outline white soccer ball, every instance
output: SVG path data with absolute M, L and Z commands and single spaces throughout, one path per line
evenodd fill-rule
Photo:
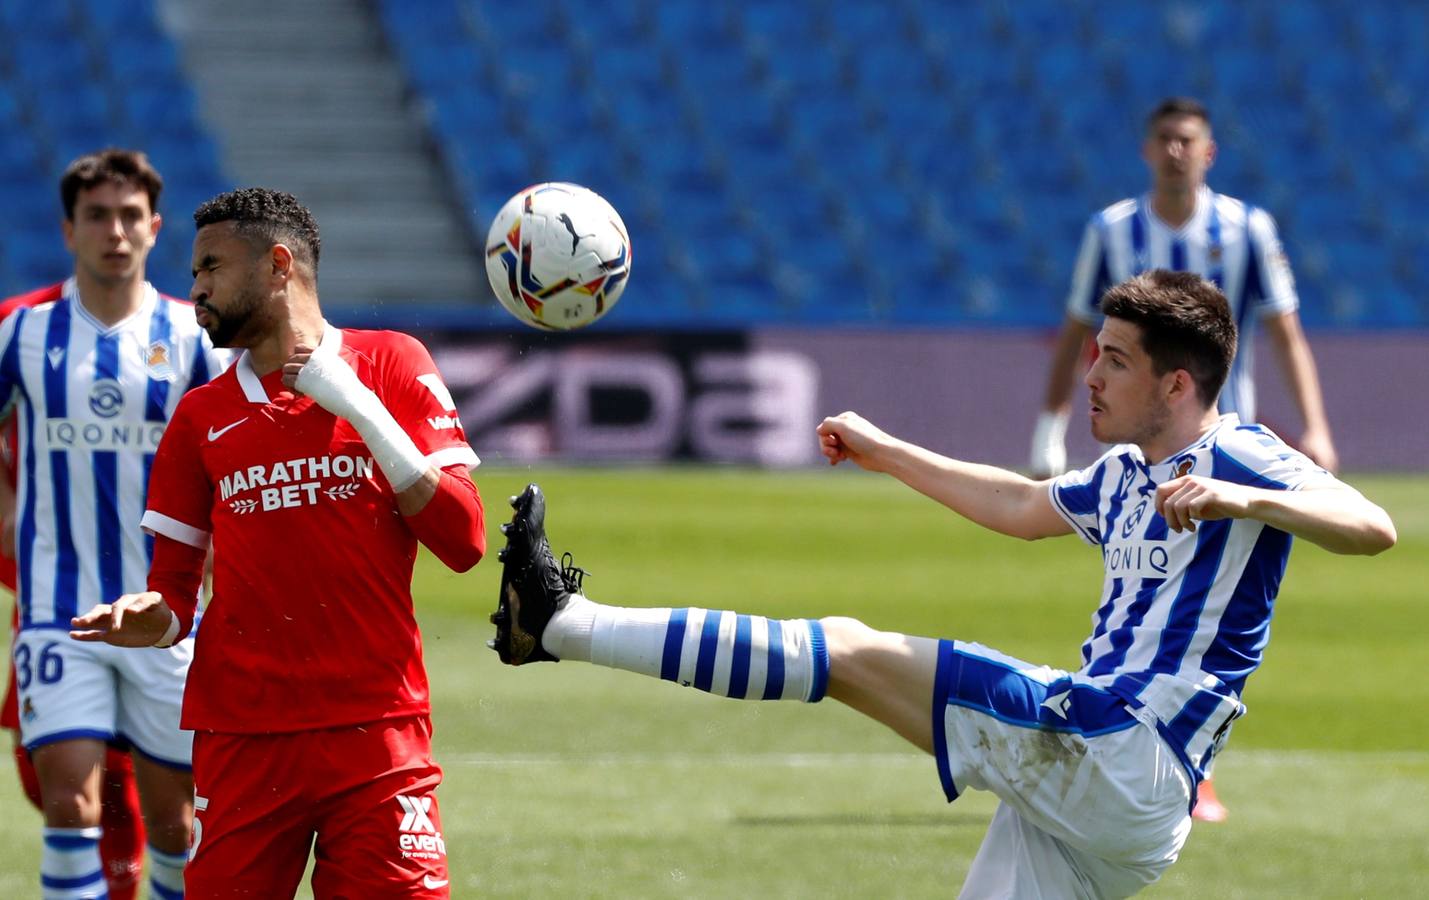
M 547 330 L 568 330 L 587 326 L 609 312 L 626 287 L 631 264 L 631 246 L 625 226 L 615 209 L 595 192 L 575 184 L 551 182 L 534 185 L 519 192 L 500 209 L 489 230 L 486 246 L 486 270 L 495 296 L 506 310 L 528 325 Z

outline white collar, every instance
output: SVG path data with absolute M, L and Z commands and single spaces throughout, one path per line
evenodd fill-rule
M 62 285 L 62 296 L 70 301 L 75 316 L 84 320 L 98 333 L 106 336 L 118 333 L 137 318 L 148 313 L 158 301 L 158 292 L 148 281 L 144 282 L 144 297 L 139 307 L 131 314 L 113 325 L 106 325 L 85 307 L 79 293 L 76 276 L 69 276 Z
M 1234 413 L 1227 413 L 1220 416 L 1214 424 L 1202 433 L 1188 445 L 1177 451 L 1168 455 L 1165 459 L 1155 464 L 1149 464 L 1140 446 L 1135 445 L 1135 455 L 1139 463 L 1149 469 L 1168 470 L 1190 453 L 1204 446 L 1216 433 L 1225 428 L 1235 428 L 1241 424 L 1238 415 Z
M 1213 191 L 1204 183 L 1197 189 L 1195 206 L 1190 217 L 1178 227 L 1173 227 L 1158 215 L 1154 206 L 1154 192 L 1147 192 L 1140 205 L 1148 222 L 1154 226 L 1174 236 L 1183 237 L 1194 229 L 1202 227 L 1214 201 Z
M 249 350 L 244 351 L 234 366 L 235 374 L 247 400 L 253 403 L 266 404 L 272 402 L 253 366 Z M 332 326 L 324 320 L 323 325 L 323 335 L 319 343 L 318 350 L 325 353 L 337 354 L 341 349 L 343 342 L 341 329 Z

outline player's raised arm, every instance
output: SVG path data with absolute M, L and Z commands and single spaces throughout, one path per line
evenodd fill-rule
M 359 432 L 394 491 L 397 507 L 418 539 L 448 567 L 461 573 L 473 567 L 485 553 L 485 535 L 482 502 L 474 483 L 459 464 L 442 468 L 421 450 L 374 391 L 365 385 L 331 345 L 317 348 L 299 346 L 283 368 L 285 384 L 308 395 L 329 412 L 348 420 Z
M 996 467 L 959 461 L 893 437 L 855 413 L 847 412 L 825 419 L 818 428 L 822 451 L 833 465 L 848 459 L 866 470 L 886 473 L 978 524 L 995 531 L 1028 540 L 1072 533 L 1071 526 L 1056 512 L 1051 503 L 1046 482 L 1035 481 L 1014 472 Z
M 1186 476 L 1161 484 L 1156 491 L 1157 510 L 1174 531 L 1195 530 L 1197 521 L 1240 518 L 1254 519 L 1339 554 L 1374 555 L 1392 547 L 1398 541 L 1395 526 L 1386 512 L 1354 489 L 1337 481 L 1296 491 L 1262 489 L 1199 476 Z

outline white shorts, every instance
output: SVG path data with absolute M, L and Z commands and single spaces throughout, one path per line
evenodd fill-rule
M 186 769 L 191 766 L 192 733 L 178 728 L 185 683 L 194 648 L 191 637 L 170 648 L 125 648 L 72 640 L 65 631 L 56 629 L 28 629 L 16 634 L 12 650 L 18 694 L 21 740 L 27 749 L 67 739 L 88 738 L 126 743 L 143 755 L 168 766 Z
M 939 649 L 933 720 L 936 759 L 945 792 L 951 802 L 965 788 L 989 790 L 1002 800 L 959 896 L 966 898 L 1092 898 L 1129 896 L 1156 880 L 1175 860 L 1190 831 L 1191 779 L 1174 752 L 1157 734 L 1153 721 L 1141 721 L 1119 699 L 1093 685 L 1074 681 L 1065 671 L 1034 666 L 977 644 L 942 640 Z

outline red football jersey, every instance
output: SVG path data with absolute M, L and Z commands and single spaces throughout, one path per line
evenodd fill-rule
M 213 593 L 203 615 L 185 697 L 182 722 L 184 728 L 231 733 L 290 732 L 429 713 L 429 692 L 410 590 L 417 540 L 396 508 L 394 493 L 354 427 L 282 386 L 281 369 L 259 379 L 246 353 L 221 376 L 183 397 L 156 451 L 143 525 L 152 531 L 198 547 L 214 547 Z M 400 333 L 348 330 L 326 327 L 323 346 L 335 345 L 362 382 L 373 390 L 431 463 L 441 467 L 478 465 L 428 351 L 416 339 Z

